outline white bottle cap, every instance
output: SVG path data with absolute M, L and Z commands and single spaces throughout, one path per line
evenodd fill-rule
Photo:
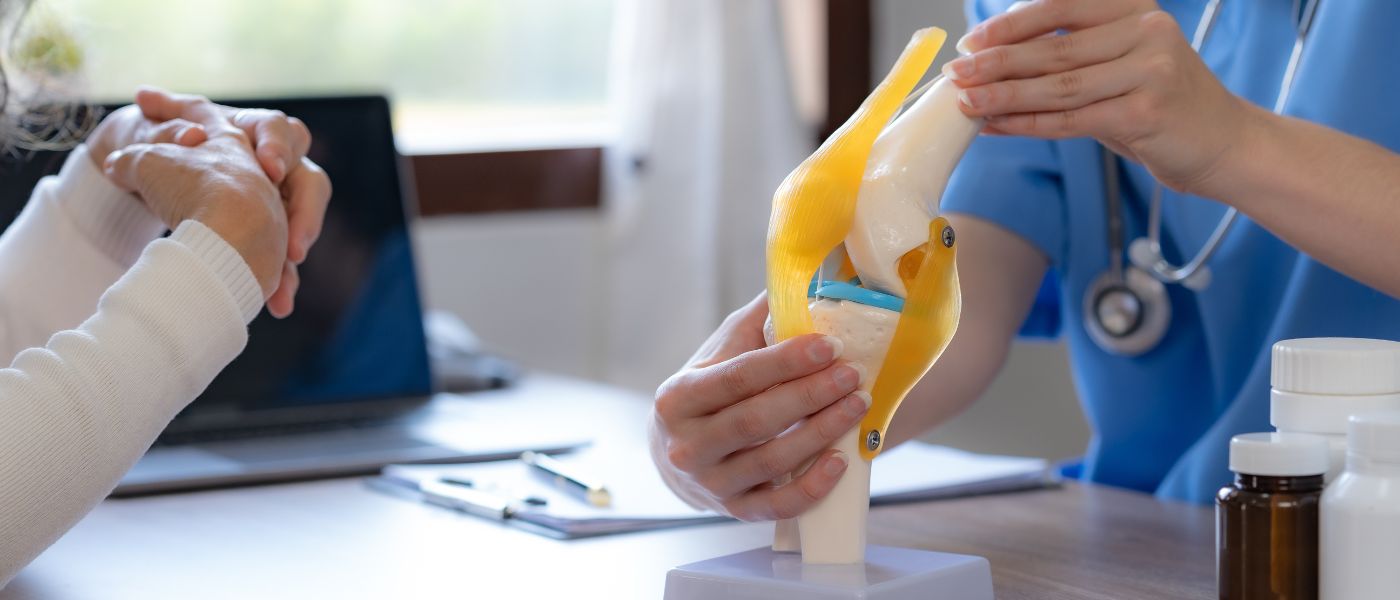
M 1279 341 L 1272 348 L 1271 383 L 1273 388 L 1289 392 L 1308 394 L 1353 395 L 1391 394 L 1400 392 L 1400 342 L 1355 338 L 1304 338 Z
M 1346 435 L 1349 420 L 1350 415 L 1388 410 L 1400 410 L 1400 393 L 1368 395 L 1305 394 L 1275 389 L 1271 390 L 1270 423 L 1280 431 L 1312 433 L 1334 435 Z
M 1400 411 L 1385 411 L 1355 415 L 1350 418 L 1348 433 L 1348 453 L 1372 460 L 1383 462 L 1400 462 Z
M 1290 433 L 1248 433 L 1234 436 L 1230 442 L 1229 467 L 1231 471 L 1242 474 L 1262 476 L 1288 477 L 1321 475 L 1327 472 L 1329 465 L 1328 447 L 1325 439 L 1314 435 Z

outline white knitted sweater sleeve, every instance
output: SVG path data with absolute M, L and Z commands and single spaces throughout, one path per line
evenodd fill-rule
M 99 296 L 133 265 L 145 246 L 165 231 L 165 227 L 135 196 L 112 185 L 94 163 L 84 145 L 69 155 L 59 175 L 43 178 L 35 188 L 27 205 L 0 238 L 0 366 L 7 365 L 21 349 L 43 345 L 53 333 L 75 327 L 95 311 Z
M 111 189 L 83 156 L 80 164 L 68 164 L 58 179 L 41 182 L 23 215 L 0 240 L 0 351 L 15 357 L 9 369 L 0 369 L 0 587 L 101 501 L 177 413 L 195 398 L 246 345 L 246 325 L 262 307 L 262 291 L 242 257 L 214 232 L 196 221 L 185 221 L 169 238 L 150 241 L 160 231 L 125 205 L 114 207 Z M 44 346 L 19 350 L 3 345 L 32 340 L 35 330 L 54 325 Z M 111 274 L 94 306 L 91 280 Z M 72 314 L 86 304 L 86 321 Z

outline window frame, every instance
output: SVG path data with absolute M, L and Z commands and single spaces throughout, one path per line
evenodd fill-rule
M 603 147 L 585 146 L 503 151 L 475 151 L 455 153 L 407 155 L 422 217 L 453 215 L 569 209 L 597 210 L 602 208 Z M 858 108 L 872 86 L 872 0 L 825 0 L 826 108 L 816 142 L 820 144 Z
M 602 147 L 580 147 L 501 151 L 487 151 L 444 154 L 415 154 L 406 156 L 416 191 L 419 216 L 428 217 L 447 215 L 570 209 L 597 209 L 601 207 L 603 158 Z

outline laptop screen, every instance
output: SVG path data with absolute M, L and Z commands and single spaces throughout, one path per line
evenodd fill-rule
M 433 391 L 407 217 L 407 205 L 398 167 L 387 101 L 379 97 L 341 97 L 313 99 L 237 101 L 229 104 L 280 109 L 305 121 L 315 140 L 309 156 L 326 170 L 335 188 L 321 236 L 300 271 L 301 283 L 294 312 L 288 319 L 276 320 L 263 311 L 251 325 L 247 347 L 173 423 L 172 430 L 340 418 L 387 411 L 397 405 L 420 401 Z M 23 162 L 8 158 L 0 173 L 0 224 L 7 225 L 23 204 L 39 176 L 57 171 L 63 157 L 56 153 L 41 153 Z

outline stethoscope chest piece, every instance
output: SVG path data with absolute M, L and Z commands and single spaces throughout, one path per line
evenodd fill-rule
M 1206 263 L 1219 248 L 1239 213 L 1233 206 L 1227 210 L 1201 249 L 1183 265 L 1177 266 L 1167 261 L 1162 253 L 1162 183 L 1154 185 L 1150 202 L 1147 237 L 1135 240 L 1126 249 L 1130 265 L 1124 265 L 1124 223 L 1122 218 L 1117 159 L 1107 148 L 1101 148 L 1104 165 L 1104 184 L 1109 267 L 1094 279 L 1086 290 L 1083 301 L 1085 328 L 1094 342 L 1106 352 L 1124 356 L 1141 355 L 1156 346 L 1164 337 L 1172 316 L 1166 289 L 1168 283 L 1179 284 L 1198 293 L 1210 284 L 1211 272 Z M 1294 0 L 1292 13 L 1298 16 L 1296 36 L 1281 82 L 1273 113 L 1282 114 L 1289 97 L 1307 36 L 1320 0 Z M 1208 0 L 1190 46 L 1199 51 L 1219 12 L 1220 0 Z
M 1157 346 L 1165 335 L 1171 319 L 1171 308 L 1165 284 L 1146 272 L 1136 267 L 1127 267 L 1120 271 L 1112 269 L 1103 272 L 1092 282 L 1084 295 L 1083 308 L 1086 329 L 1096 345 L 1108 352 L 1124 356 L 1138 356 Z

